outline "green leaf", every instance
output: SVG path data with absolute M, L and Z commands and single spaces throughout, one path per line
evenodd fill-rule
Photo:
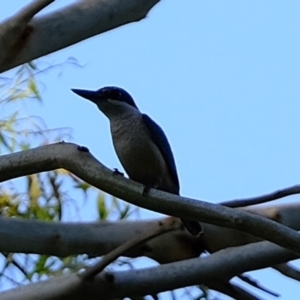
M 45 274 L 49 274 L 50 272 L 50 266 L 47 266 L 47 260 L 48 260 L 50 256 L 46 255 L 40 255 L 38 260 L 35 265 L 35 267 L 32 272 L 28 273 L 27 275 L 27 279 L 32 280 L 32 276 L 35 274 L 41 275 Z
M 127 204 L 124 209 L 120 211 L 120 213 L 119 217 L 121 220 L 124 219 L 129 216 L 130 206 L 131 205 Z
M 28 194 L 30 202 L 30 207 L 34 209 L 37 207 L 38 207 L 38 200 L 42 193 L 40 185 L 37 174 L 35 174 L 27 176 L 28 186 Z
M 40 101 L 42 101 L 40 94 L 38 90 L 36 82 L 34 78 L 35 77 L 31 77 L 30 79 L 29 77 L 28 84 L 28 88 L 31 93 Z
M 103 193 L 99 193 L 97 198 L 98 210 L 99 218 L 102 220 L 107 220 L 108 217 L 110 212 L 109 211 L 107 208 L 106 203 L 105 197 Z
M 75 188 L 80 189 L 86 194 L 87 190 L 92 187 L 91 186 L 91 185 L 85 182 L 79 182 L 78 184 L 74 185 Z

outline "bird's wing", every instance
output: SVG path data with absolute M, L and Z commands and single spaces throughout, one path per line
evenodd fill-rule
M 169 143 L 165 134 L 159 125 L 154 122 L 148 115 L 144 114 L 143 113 L 142 118 L 150 135 L 150 136 L 162 154 L 162 155 L 165 160 L 175 184 L 176 184 L 177 189 L 179 195 L 179 183 L 175 162 L 174 157 Z

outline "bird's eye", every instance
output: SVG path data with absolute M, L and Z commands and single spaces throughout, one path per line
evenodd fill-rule
M 111 96 L 112 98 L 117 100 L 122 98 L 122 93 L 120 91 L 116 90 L 114 90 L 113 92 L 112 90 Z
M 113 98 L 118 100 L 122 98 L 122 92 L 117 90 L 114 91 L 112 97 L 113 95 Z

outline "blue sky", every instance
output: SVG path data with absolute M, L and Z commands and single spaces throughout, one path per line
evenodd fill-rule
M 108 85 L 121 86 L 131 93 L 140 109 L 160 124 L 167 134 L 175 156 L 183 195 L 213 202 L 259 195 L 299 183 L 300 173 L 300 58 L 300 21 L 299 17 L 300 1 L 207 1 L 189 1 L 169 0 L 160 2 L 142 22 L 130 24 L 80 43 L 38 60 L 41 65 L 61 63 L 71 57 L 75 57 L 82 68 L 66 65 L 61 69 L 55 69 L 38 78 L 43 84 L 43 104 L 27 107 L 29 113 L 42 116 L 50 127 L 69 127 L 73 129 L 73 141 L 88 147 L 99 160 L 109 167 L 122 169 L 112 147 L 107 119 L 90 103 L 71 93 L 70 88 L 96 89 Z M 299 284 L 283 278 L 274 271 L 255 272 L 256 277 L 264 285 L 280 293 L 283 299 L 298 299 L 300 289 Z M 1 19 L 9 16 L 25 3 L 20 0 L 2 6 L 0 12 Z M 58 1 L 46 10 L 60 7 L 73 1 Z M 284 199 L 285 203 L 297 200 L 297 196 Z M 262 295 L 266 300 L 275 298 Z

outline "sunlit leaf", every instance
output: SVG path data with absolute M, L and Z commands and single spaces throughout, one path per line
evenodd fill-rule
M 28 184 L 28 192 L 30 204 L 30 207 L 35 210 L 38 206 L 38 200 L 41 195 L 41 190 L 37 174 L 32 174 L 34 175 L 29 175 L 27 176 Z
M 128 215 L 130 210 L 130 206 L 131 205 L 127 204 L 124 209 L 120 211 L 120 215 L 119 218 L 122 219 L 126 219 L 124 218 L 128 217 Z
M 91 189 L 91 185 L 85 182 L 81 182 L 73 186 L 76 187 L 74 188 L 81 189 L 85 194 L 90 187 Z
M 49 274 L 49 266 L 47 266 L 47 261 L 49 258 L 49 256 L 47 255 L 40 255 L 38 260 L 35 265 L 35 267 L 32 272 L 28 273 L 27 278 L 27 279 L 31 280 L 33 275 L 37 273 L 40 275 L 45 274 Z
M 28 81 L 28 88 L 31 93 L 39 100 L 41 101 L 42 100 L 37 87 L 36 80 L 35 82 L 34 78 L 30 78 Z
M 99 217 L 101 220 L 105 220 L 107 219 L 110 212 L 109 211 L 107 208 L 106 204 L 106 200 L 104 195 L 103 193 L 99 193 L 97 199 L 98 209 L 98 213 Z

